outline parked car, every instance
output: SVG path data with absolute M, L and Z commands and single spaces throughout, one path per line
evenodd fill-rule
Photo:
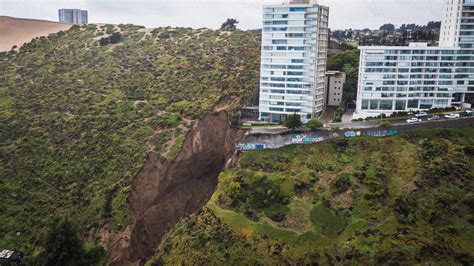
M 469 110 L 464 111 L 466 112 L 461 113 L 461 116 L 465 117 L 469 117 L 473 116 L 473 112 Z
M 453 119 L 460 118 L 460 114 L 456 114 L 452 113 L 454 114 L 449 114 L 444 117 L 448 119 Z
M 407 120 L 407 123 L 410 123 L 408 124 L 413 123 L 420 122 L 421 120 L 417 118 L 411 118 Z
M 429 115 L 425 112 L 421 112 L 419 113 L 418 113 L 414 116 L 418 118 L 419 118 L 428 116 Z
M 437 115 L 434 115 L 430 117 L 426 120 L 431 121 L 438 120 L 441 118 Z

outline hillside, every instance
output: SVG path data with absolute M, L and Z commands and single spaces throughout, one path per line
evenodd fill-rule
M 384 138 L 371 138 L 363 137 L 302 146 L 290 146 L 283 149 L 247 152 L 242 155 L 238 164 L 220 175 L 218 188 L 202 212 L 184 220 L 165 236 L 153 259 L 149 260 L 147 265 L 368 265 L 409 265 L 420 264 L 449 265 L 471 265 L 474 260 L 474 127 L 425 131 Z
M 45 36 L 47 36 L 52 33 L 55 33 L 69 29 L 72 25 L 55 22 L 51 21 L 27 19 L 16 18 L 5 16 L 0 16 L 0 52 L 7 51 L 11 50 L 13 46 L 21 47 L 24 43 L 29 42 L 34 38 Z
M 60 230 L 55 227 L 58 220 L 66 219 L 72 222 L 86 249 L 97 250 L 99 244 L 109 252 L 119 254 L 111 259 L 123 262 L 138 259 L 142 252 L 151 252 L 159 242 L 157 238 L 182 217 L 200 209 L 209 199 L 216 184 L 216 178 L 233 146 L 233 134 L 228 127 L 226 111 L 230 112 L 244 102 L 258 85 L 259 35 L 238 30 L 232 33 L 205 29 L 175 28 L 148 29 L 131 25 L 74 26 L 69 30 L 34 40 L 15 51 L 0 53 L 0 196 L 0 248 L 17 249 L 25 254 L 27 265 L 37 257 L 48 257 L 42 251 L 48 244 L 48 234 Z M 181 184 L 191 184 L 183 191 L 194 204 L 178 201 L 162 206 L 158 198 L 179 194 L 174 192 Z M 153 217 L 143 218 L 150 213 L 149 209 L 160 210 L 164 208 L 173 209 L 174 213 L 160 218 L 166 227 L 148 223 L 157 221 Z M 127 242 L 147 234 L 154 236 L 151 242 Z M 212 139 L 218 137 L 223 138 L 213 146 Z M 143 235 L 139 230 L 143 227 L 148 229 Z M 210 160 L 198 161 L 207 156 Z M 71 228 L 66 221 L 65 228 Z

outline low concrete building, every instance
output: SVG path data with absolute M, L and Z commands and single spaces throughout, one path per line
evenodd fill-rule
M 342 102 L 343 93 L 343 89 L 346 78 L 346 74 L 342 72 L 338 71 L 327 71 L 326 74 L 326 82 L 327 102 L 327 106 L 340 106 Z

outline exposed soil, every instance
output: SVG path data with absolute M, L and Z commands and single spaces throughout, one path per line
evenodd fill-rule
M 133 222 L 120 238 L 109 246 L 110 256 L 109 265 L 140 265 L 143 259 L 150 257 L 161 241 L 162 237 L 182 218 L 199 211 L 208 202 L 216 187 L 218 174 L 224 169 L 228 160 L 233 156 L 235 148 L 235 140 L 244 134 L 239 131 L 231 128 L 228 123 L 227 113 L 222 112 L 216 115 L 210 114 L 194 123 L 191 129 L 188 133 L 182 149 L 177 157 L 172 162 L 160 161 L 155 153 L 150 153 L 148 159 L 140 173 L 135 177 L 132 183 L 132 190 L 129 198 L 130 202 L 130 211 L 133 217 Z
M 0 52 L 8 51 L 14 46 L 21 47 L 25 43 L 30 42 L 34 38 L 44 36 L 48 36 L 49 34 L 67 30 L 73 25 L 67 24 L 50 21 L 29 19 L 23 19 L 4 16 L 0 16 Z

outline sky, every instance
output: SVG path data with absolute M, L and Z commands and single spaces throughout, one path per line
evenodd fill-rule
M 41 19 L 57 21 L 59 8 L 77 8 L 89 10 L 89 23 L 110 23 L 114 24 L 129 23 L 145 26 L 151 28 L 162 26 L 174 26 L 199 28 L 204 27 L 216 29 L 228 18 L 235 18 L 240 21 L 239 28 L 244 29 L 256 29 L 262 27 L 262 4 L 279 4 L 285 0 L 135 0 L 18 0 L 0 0 L 0 15 L 27 18 Z M 339 29 L 361 29 L 365 28 L 376 29 L 385 23 L 392 23 L 398 25 L 408 23 L 425 24 L 429 21 L 441 20 L 442 6 L 442 0 L 319 0 L 320 3 L 330 7 L 330 28 L 334 30 Z

